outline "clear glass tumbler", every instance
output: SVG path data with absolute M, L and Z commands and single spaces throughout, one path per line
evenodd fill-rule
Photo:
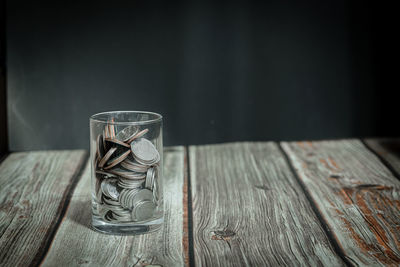
M 160 228 L 163 222 L 163 169 L 162 116 L 156 113 L 137 111 L 114 111 L 96 114 L 90 117 L 90 147 L 92 194 L 92 227 L 98 231 L 110 234 L 139 234 L 151 232 Z

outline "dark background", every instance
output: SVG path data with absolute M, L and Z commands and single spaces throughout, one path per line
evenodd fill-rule
M 4 1 L 0 1 L 0 28 L 1 26 L 0 35 L 0 162 L 8 151 L 8 147 L 7 124 L 7 115 L 6 94 L 6 42 L 5 38 L 6 34 L 5 32 L 6 16 L 5 10 L 6 10 Z
M 394 11 L 387 3 L 378 4 L 364 1 L 204 1 L 185 1 L 179 2 L 157 1 L 11 1 L 7 1 L 6 35 L 8 137 L 10 150 L 87 148 L 89 144 L 88 118 L 91 114 L 111 110 L 147 110 L 161 113 L 164 117 L 164 145 L 198 144 L 250 140 L 291 140 L 381 136 L 396 136 L 400 135 L 396 96 L 398 69 L 389 67 L 388 62 L 393 62 L 398 50 L 394 41 L 398 35 Z

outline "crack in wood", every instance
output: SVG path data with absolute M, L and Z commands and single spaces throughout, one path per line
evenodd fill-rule
M 336 174 L 332 174 L 328 177 L 334 179 L 340 179 L 344 177 L 341 175 Z

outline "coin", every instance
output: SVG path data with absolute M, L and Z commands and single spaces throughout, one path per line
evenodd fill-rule
M 150 190 L 152 190 L 153 183 L 155 176 L 155 169 L 156 168 L 152 167 L 150 168 L 149 168 L 146 175 L 145 186 L 147 188 Z
M 98 167 L 99 161 L 99 157 L 98 157 L 96 152 L 94 163 L 93 161 L 94 167 L 94 169 L 97 170 L 99 166 Z
M 119 194 L 120 194 L 117 189 L 116 184 L 117 186 L 117 180 L 115 179 L 105 179 L 107 180 L 103 180 L 101 184 L 101 190 L 105 196 L 106 196 L 114 200 L 118 200 Z
M 114 125 L 109 125 L 110 129 L 110 136 L 111 138 L 115 138 L 115 130 Z
M 120 155 L 115 157 L 114 158 L 109 160 L 107 166 L 103 168 L 106 170 L 111 168 L 122 162 L 130 153 L 129 149 L 128 151 L 127 151 Z
M 151 201 L 141 201 L 136 205 L 132 211 L 132 219 L 135 221 L 141 221 L 146 220 L 152 217 L 153 214 L 156 207 L 156 205 Z
M 113 124 L 109 124 L 107 125 L 108 129 L 109 137 L 111 138 L 115 138 L 115 128 Z M 114 122 L 114 118 L 113 119 L 112 117 L 111 122 Z
M 123 189 L 120 194 L 119 199 L 121 206 L 127 209 L 132 209 L 134 205 L 133 199 L 135 195 L 139 193 L 140 191 L 141 190 L 137 188 L 135 189 Z
M 109 211 L 105 214 L 104 219 L 106 220 L 110 222 L 116 221 L 115 220 L 112 215 L 112 211 Z
M 159 188 L 158 183 L 158 179 L 154 179 L 152 187 L 153 197 L 154 202 L 158 205 L 159 197 L 158 186 Z
M 131 214 L 131 212 L 127 209 L 121 208 L 123 209 L 118 210 L 114 210 L 113 213 L 119 216 L 130 216 Z
M 149 129 L 140 130 L 138 126 L 134 125 L 119 128 L 110 123 L 105 125 L 103 132 L 96 137 L 96 146 L 94 166 L 95 166 L 95 175 L 94 196 L 97 203 L 97 210 L 99 215 L 103 220 L 114 223 L 123 223 L 135 221 L 143 221 L 151 218 L 158 204 L 158 164 L 160 160 L 160 154 L 154 144 L 149 139 L 144 137 L 149 131 Z
M 129 148 L 130 148 L 130 145 L 123 142 L 119 140 L 110 138 L 105 138 L 105 141 L 109 143 L 109 144 L 113 146 L 113 145 L 115 146 L 116 145 L 123 146 Z
M 95 190 L 96 200 L 98 203 L 102 203 L 102 199 L 101 197 L 102 195 L 101 184 L 103 180 L 103 178 L 97 178 L 95 182 Z
M 139 202 L 147 200 L 152 200 L 153 196 L 152 191 L 151 191 L 147 189 L 142 189 L 136 194 L 135 194 L 132 200 L 133 204 L 139 203 Z
M 119 201 L 115 200 L 112 199 L 108 197 L 103 194 L 102 199 L 105 204 L 107 204 L 110 209 L 114 209 L 114 207 L 116 207 L 120 205 Z
M 151 161 L 147 161 L 139 158 L 137 156 L 136 160 L 138 163 L 148 166 L 150 166 L 158 164 L 159 160 L 160 162 L 160 158 L 159 153 L 155 159 Z
M 135 179 L 140 180 L 145 178 L 146 176 L 146 174 L 144 173 L 140 173 L 134 172 L 124 169 L 117 167 L 111 169 L 108 171 L 118 176 L 129 179 Z
M 112 211 L 117 213 L 120 212 L 128 211 L 129 213 L 129 210 L 124 209 L 120 204 L 118 201 L 110 199 L 109 198 L 104 196 L 103 199 L 104 204 L 102 205 L 104 209 Z
M 121 161 L 121 166 L 126 169 L 132 171 L 139 172 L 143 173 L 148 171 L 146 170 L 150 167 L 149 166 L 141 164 L 137 162 L 130 160 L 128 155 L 128 157 L 122 162 Z
M 105 132 L 103 131 L 102 139 L 103 149 L 104 151 L 108 151 L 108 145 L 105 140 Z
M 117 134 L 115 138 L 120 141 L 125 142 L 126 142 L 135 136 L 139 131 L 139 127 L 134 125 L 132 125 L 126 127 Z
M 144 129 L 133 136 L 125 143 L 129 143 L 127 144 L 131 143 L 134 140 L 139 138 L 143 136 L 149 131 L 148 129 Z
M 131 146 L 131 148 L 132 154 L 136 161 L 145 165 L 151 165 L 159 161 L 160 157 L 160 156 L 157 150 L 153 144 L 148 140 L 144 138 L 142 138 L 132 141 Z
M 103 205 L 97 205 L 97 211 L 99 216 L 103 218 L 104 218 L 105 214 L 110 210 L 108 209 Z
M 103 131 L 103 137 L 105 138 L 109 138 L 110 137 L 109 132 L 109 128 L 107 124 Z
M 127 189 L 139 188 L 142 187 L 143 183 L 144 183 L 144 179 L 140 180 L 126 179 L 121 177 L 118 179 L 118 183 L 117 183 L 119 187 Z
M 129 212 L 129 210 L 123 208 L 119 203 L 120 202 L 112 201 L 116 203 L 117 204 L 110 204 L 105 200 L 104 199 L 105 203 L 103 206 L 107 209 L 112 211 L 116 213 L 121 213 L 125 211 Z M 109 199 L 108 201 L 110 201 Z
M 131 213 L 128 211 L 129 212 L 125 213 L 126 210 L 123 211 L 125 212 L 122 212 L 112 211 L 112 217 L 116 220 L 120 222 L 127 222 L 132 221 L 131 217 Z
M 105 152 L 103 144 L 103 137 L 102 135 L 98 135 L 97 139 L 96 140 L 97 155 L 100 159 L 104 157 Z
M 112 149 L 111 147 L 109 151 L 108 149 L 108 151 L 100 161 L 98 165 L 100 168 L 104 168 L 103 167 L 108 160 L 109 160 L 112 155 L 117 149 L 116 147 L 112 147 Z
M 105 171 L 100 170 L 96 170 L 96 178 L 106 179 L 108 178 L 117 177 L 113 174 Z

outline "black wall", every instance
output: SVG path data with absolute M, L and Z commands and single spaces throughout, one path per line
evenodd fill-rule
M 148 110 L 164 114 L 164 141 L 165 145 L 210 143 L 246 140 L 289 140 L 335 138 L 362 136 L 399 135 L 398 127 L 392 125 L 397 116 L 396 101 L 389 89 L 388 78 L 392 76 L 382 59 L 391 54 L 390 39 L 385 32 L 395 28 L 384 14 L 387 10 L 364 1 L 234 1 L 184 1 L 180 3 L 164 1 L 10 1 L 7 6 L 8 117 L 10 150 L 88 148 L 88 117 L 94 113 L 110 110 Z
M 6 57 L 5 59 L 6 53 L 6 43 L 5 26 L 6 20 L 5 3 L 0 1 L 0 161 L 3 156 L 8 152 L 8 146 L 7 127 L 7 123 L 6 94 Z

